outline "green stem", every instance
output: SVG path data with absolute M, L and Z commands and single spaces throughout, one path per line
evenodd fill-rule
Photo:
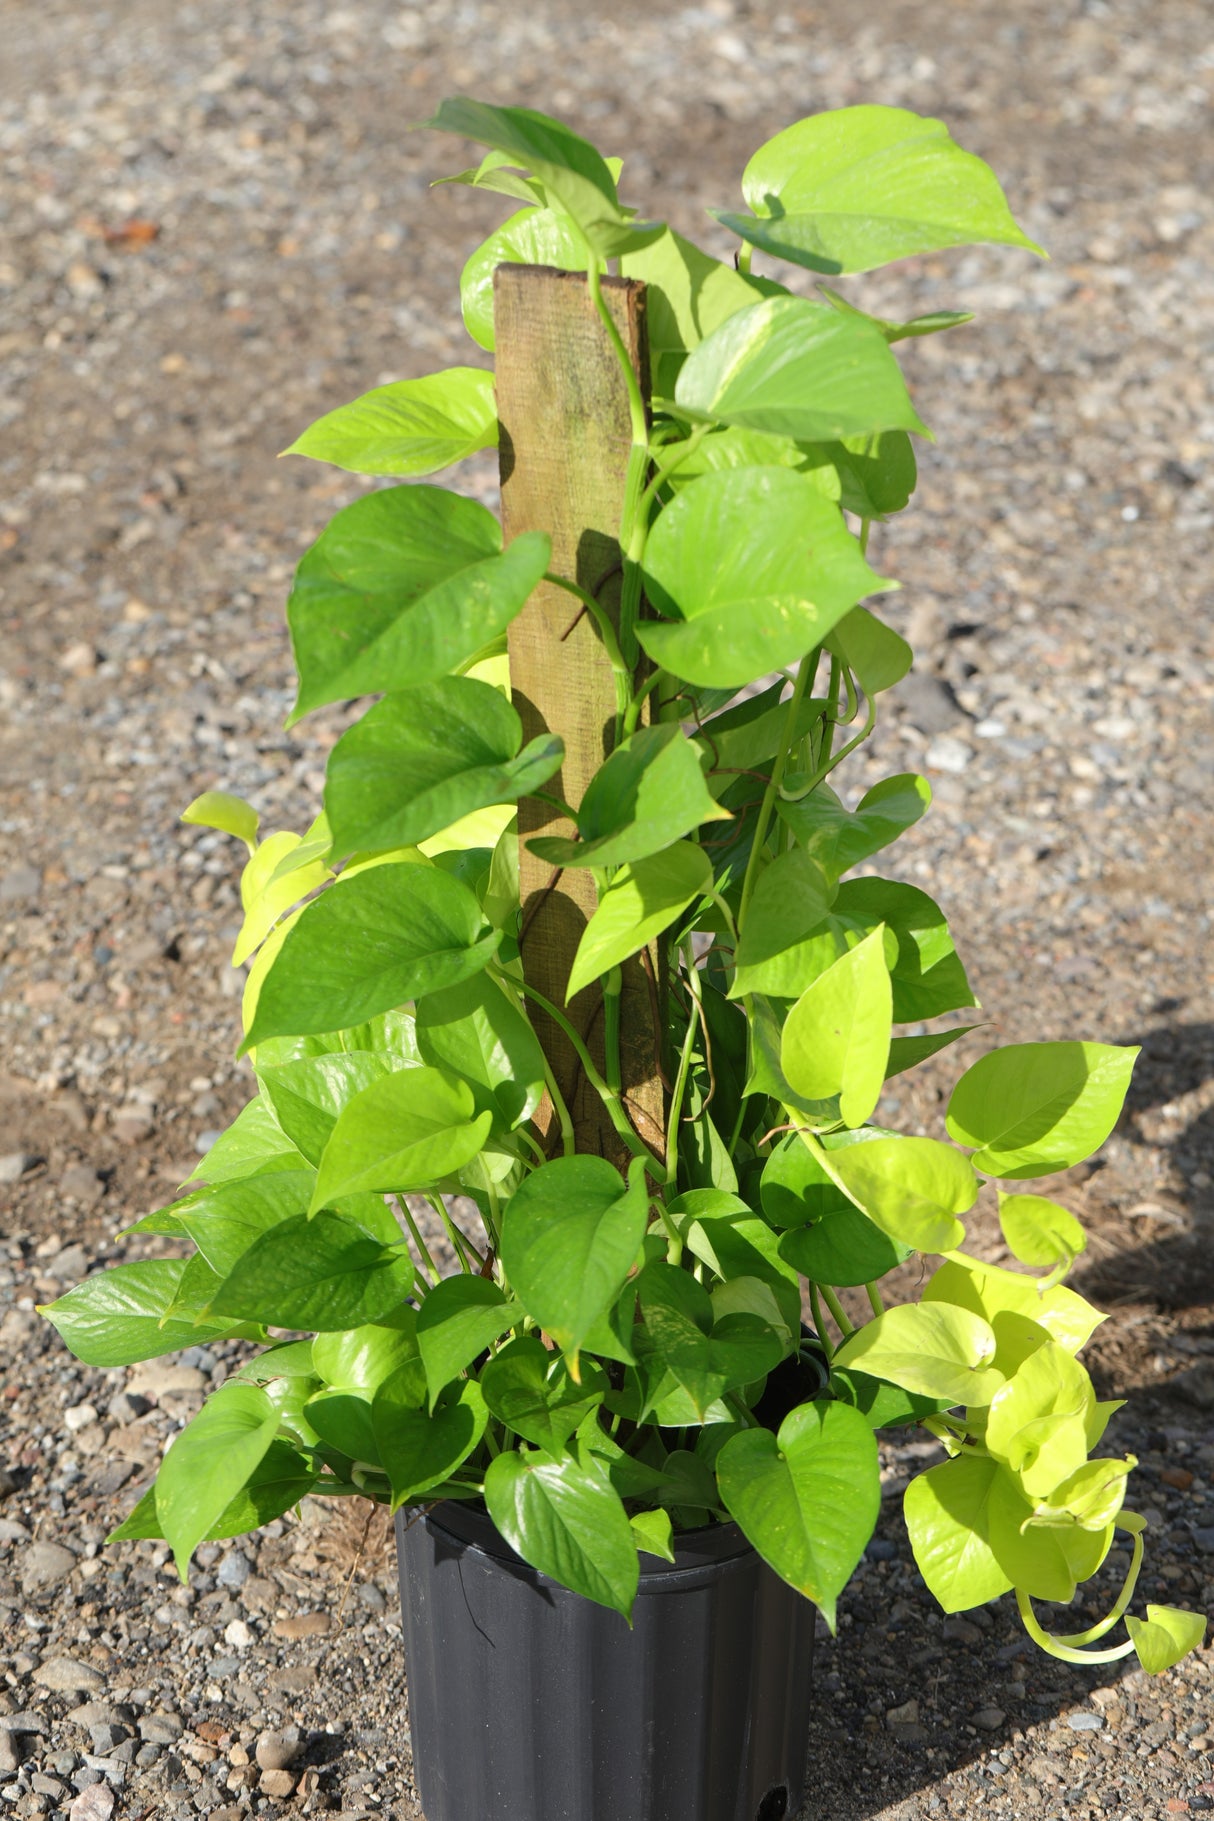
M 658 1201 L 653 1204 L 657 1207 L 659 1214 L 668 1236 L 667 1263 L 677 1266 L 681 1263 L 684 1247 L 684 1242 L 665 1206 L 662 1202 Z
M 405 1220 L 414 1243 L 425 1260 L 435 1284 L 441 1280 L 441 1275 L 420 1232 L 412 1212 L 404 1196 L 400 1195 L 395 1198 L 398 1206 Z
M 645 403 L 633 365 L 613 316 L 602 292 L 601 277 L 596 264 L 592 264 L 587 274 L 590 293 L 595 307 L 613 347 L 624 378 L 628 393 L 633 444 L 648 445 L 648 423 Z
M 817 1284 L 811 1281 L 809 1285 L 809 1298 L 816 1335 L 825 1355 L 829 1367 L 833 1358 L 834 1348 L 828 1336 Z
M 563 1154 L 567 1156 L 573 1154 L 576 1148 L 575 1133 L 571 1116 L 550 1064 L 545 1056 L 544 1067 L 546 1088 L 557 1117 L 562 1143 Z
M 833 1288 L 826 1284 L 820 1284 L 821 1296 L 837 1325 L 845 1342 L 855 1331 L 854 1325 L 849 1320 Z
M 642 493 L 640 503 L 643 510 L 648 508 L 667 479 L 695 450 L 713 426 L 705 424 L 696 427 L 689 436 L 676 444 L 667 460 L 656 464 L 651 478 Z
M 875 1283 L 868 1282 L 864 1286 L 870 1305 L 875 1316 L 880 1316 L 885 1312 L 883 1300 Z
M 563 1032 L 573 1047 L 588 1081 L 601 1100 L 615 1130 L 635 1157 L 644 1158 L 657 1174 L 661 1171 L 661 1165 L 628 1122 L 620 1096 L 602 1076 L 583 1040 L 570 1021 L 545 995 L 525 981 L 511 980 L 510 984 L 520 989 L 544 1010 Z M 490 967 L 489 971 L 494 978 L 500 978 L 500 969 Z M 573 1135 L 571 1124 L 568 1132 L 571 1139 Z M 549 1080 L 549 1092 L 555 1084 Z
M 1125 1524 L 1117 1523 L 1117 1528 L 1124 1530 L 1133 1536 L 1133 1550 L 1131 1562 L 1120 1595 L 1108 1614 L 1101 1620 L 1084 1632 L 1060 1636 L 1055 1641 L 1065 1647 L 1079 1647 L 1092 1642 L 1104 1635 L 1117 1623 L 1129 1605 L 1134 1593 L 1143 1559 L 1145 1535 L 1145 1530 L 1130 1530 Z
M 622 970 L 617 966 L 609 970 L 603 982 L 604 1008 L 604 1046 L 608 1085 L 618 1094 L 621 1089 L 620 1020 L 622 985 Z
M 690 1012 L 687 1030 L 682 1047 L 674 1086 L 671 1092 L 667 1123 L 666 1150 L 668 1180 L 672 1182 L 677 1180 L 679 1126 L 698 1024 L 695 1008 Z M 690 974 L 696 967 L 689 936 L 683 944 L 684 964 Z M 699 984 L 697 976 L 694 992 L 697 999 Z M 694 990 L 689 979 L 688 984 L 689 993 Z
M 726 1405 L 746 1428 L 760 1427 L 758 1420 L 743 1402 L 736 1392 L 725 1393 L 723 1401 Z
M 474 1259 L 477 1268 L 483 1268 L 487 1259 L 462 1231 L 451 1215 L 441 1195 L 427 1192 L 426 1199 L 440 1216 L 453 1246 L 460 1257 L 465 1270 L 472 1272 Z
M 1098 1651 L 1079 1649 L 1070 1646 L 1046 1633 L 1037 1619 L 1032 1606 L 1031 1597 L 1021 1589 L 1016 1588 L 1016 1599 L 1022 1621 L 1029 1636 L 1048 1654 L 1065 1662 L 1081 1664 L 1097 1664 L 1117 1661 L 1132 1654 L 1134 1647 L 1132 1640 L 1111 1649 Z
M 489 1211 L 485 1221 L 489 1234 L 491 1244 L 495 1253 L 500 1252 L 500 1234 L 501 1230 L 500 1203 L 495 1184 L 486 1177 L 485 1188 Z
M 775 803 L 794 738 L 800 706 L 818 663 L 821 649 L 816 647 L 799 665 L 782 732 L 780 744 L 760 807 L 740 901 L 737 922 L 739 928 L 743 927 L 747 908 L 757 880 L 761 856 Z
M 749 243 L 743 242 L 738 251 L 736 258 L 737 270 L 744 275 L 750 275 L 754 249 Z
M 629 679 L 630 674 L 621 654 L 614 626 L 607 612 L 596 598 L 577 584 L 552 572 L 547 572 L 543 579 L 567 592 L 582 603 L 594 620 L 613 668 L 618 673 Z
M 862 517 L 859 534 L 859 543 L 862 555 L 867 555 L 868 546 L 872 523 L 871 517 Z
M 624 737 L 631 735 L 637 728 L 642 708 L 646 698 L 666 680 L 667 673 L 661 670 L 655 670 L 650 676 L 637 690 L 624 713 L 622 729 Z

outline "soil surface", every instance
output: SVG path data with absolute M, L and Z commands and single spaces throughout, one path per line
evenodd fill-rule
M 1214 262 L 1214 61 L 1193 0 L 979 0 L 946 9 L 890 0 L 878 10 L 723 0 L 676 8 L 383 0 L 0 1 L 0 360 L 0 1219 L 0 1797 L 14 1815 L 237 1817 L 291 1810 L 417 1816 L 391 1546 L 382 1521 L 314 1505 L 261 1537 L 205 1549 L 189 1591 L 152 1545 L 98 1546 L 232 1355 L 221 1347 L 108 1375 L 74 1363 L 33 1306 L 136 1247 L 119 1230 L 169 1198 L 250 1089 L 235 1051 L 240 977 L 226 963 L 240 912 L 232 844 L 177 823 L 186 801 L 210 786 L 250 795 L 268 828 L 307 825 L 341 716 L 322 713 L 284 734 L 290 670 L 282 607 L 294 561 L 360 482 L 277 454 L 318 413 L 382 381 L 482 357 L 463 337 L 456 298 L 461 262 L 501 213 L 493 200 L 427 182 L 468 162 L 463 146 L 404 129 L 453 91 L 551 108 L 626 159 L 626 199 L 729 252 L 703 208 L 735 205 L 740 166 L 770 132 L 816 109 L 873 100 L 937 114 L 994 166 L 1049 263 L 994 248 L 913 261 L 847 291 L 884 314 L 968 307 L 973 326 L 901 348 L 921 412 L 934 429 L 913 511 L 873 539 L 877 565 L 904 585 L 888 610 L 921 655 L 844 789 L 911 767 L 932 779 L 934 812 L 897 847 L 896 869 L 948 909 L 988 1021 L 956 1054 L 998 1041 L 1075 1036 L 1143 1046 L 1128 1108 L 1116 1135 L 1063 1186 L 1091 1238 L 1077 1281 L 1110 1312 L 1090 1348 L 1103 1395 L 1131 1396 L 1111 1440 L 1141 1457 L 1134 1487 L 1152 1528 L 1141 1595 L 1208 1608 L 1214 1577 L 1214 1098 L 1209 953 Z M 906 1821 L 977 1813 L 1045 1821 L 1160 1817 L 1214 1809 L 1214 1718 L 1208 1655 L 1160 1678 L 1049 1662 L 1025 1642 L 1008 1602 L 944 1619 L 916 1581 L 895 1497 L 928 1445 L 906 1439 L 886 1452 L 887 1512 L 820 1655 L 808 1821 Z M 894 1083 L 883 1120 L 938 1135 L 952 1059 Z M 998 1258 L 999 1230 L 985 1210 L 975 1240 Z M 492 466 L 464 478 L 491 499 Z

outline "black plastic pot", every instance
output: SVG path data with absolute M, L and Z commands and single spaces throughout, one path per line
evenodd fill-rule
M 397 1534 L 415 1773 L 425 1821 L 792 1821 L 804 1797 L 815 1609 L 763 1564 L 734 1524 L 714 1526 L 677 1539 L 674 1566 L 644 1555 L 632 1630 L 619 1615 L 570 1592 L 521 1561 L 483 1512 L 448 1501 L 427 1513 L 398 1513 Z

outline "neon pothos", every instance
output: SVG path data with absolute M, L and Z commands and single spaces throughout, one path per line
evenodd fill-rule
M 921 1572 L 949 1612 L 1014 1591 L 1031 1634 L 1059 1657 L 1097 1661 L 1136 1649 L 1148 1671 L 1172 1664 L 1201 1637 L 1201 1620 L 1153 1606 L 1112 1649 L 1098 1642 L 1129 1607 L 1144 1525 L 1122 1505 L 1132 1461 L 1099 1453 L 1108 1416 L 1077 1356 L 1100 1317 L 1061 1281 L 1085 1242 L 1076 1219 L 1033 1186 L 1100 1147 L 1118 1118 L 1135 1052 L 1092 1042 L 1012 1045 L 982 1054 L 955 1084 L 943 1137 L 900 1136 L 876 1123 L 884 1082 L 966 1034 L 947 1018 L 976 1003 L 943 914 L 926 892 L 870 871 L 929 805 L 923 778 L 892 776 L 854 801 L 838 770 L 910 663 L 910 648 L 864 602 L 894 586 L 869 566 L 869 530 L 908 503 L 922 425 L 891 347 L 966 320 L 956 312 L 885 322 L 823 283 L 809 297 L 751 269 L 754 255 L 834 278 L 923 252 L 988 240 L 1029 247 L 991 173 L 938 123 L 889 107 L 856 107 L 798 122 L 755 152 L 741 183 L 749 213 L 717 212 L 741 243 L 729 265 L 620 203 L 617 165 L 545 116 L 459 100 L 430 122 L 486 149 L 453 180 L 522 204 L 467 262 L 461 303 L 473 342 L 493 350 L 492 271 L 506 261 L 580 268 L 608 329 L 600 282 L 609 261 L 647 285 L 654 396 L 644 399 L 628 367 L 634 438 L 618 621 L 593 608 L 620 702 L 610 752 L 575 812 L 577 839 L 546 844 L 545 861 L 590 870 L 599 897 L 571 967 L 570 992 L 601 982 L 646 944 L 660 945 L 669 1082 L 666 1155 L 655 1155 L 628 1123 L 611 1054 L 605 1074 L 582 1056 L 632 1164 L 582 1153 L 527 1011 L 533 996 L 518 964 L 517 801 L 550 785 L 563 761 L 559 737 L 524 738 L 510 695 L 504 635 L 552 560 L 542 532 L 509 543 L 483 504 L 427 482 L 368 492 L 340 511 L 300 563 L 287 608 L 300 684 L 295 717 L 325 703 L 377 696 L 329 752 L 323 811 L 306 835 L 260 832 L 250 805 L 210 792 L 185 815 L 244 841 L 244 1041 L 259 1091 L 205 1159 L 187 1196 L 139 1225 L 180 1239 L 184 1253 L 94 1275 L 46 1311 L 80 1359 L 114 1367 L 220 1336 L 265 1342 L 184 1431 L 117 1537 L 165 1536 L 183 1573 L 198 1542 L 258 1526 L 314 1492 L 405 1502 L 479 1499 L 523 1558 L 588 1597 L 629 1614 L 642 1550 L 669 1556 L 675 1533 L 729 1519 L 830 1621 L 879 1510 L 876 1429 L 920 1423 L 947 1453 L 908 1489 L 905 1515 Z M 497 441 L 493 377 L 480 363 L 383 386 L 319 419 L 293 449 L 358 473 L 420 480 Z M 1031 1602 L 1069 1602 L 1124 1531 L 1133 1565 L 1106 1621 L 1072 1636 L 1046 1637 Z M 993 1269 L 966 1253 L 964 1220 L 988 1182 L 1019 1270 Z M 878 1281 L 917 1251 L 941 1259 L 917 1303 L 884 1307 Z M 404 1197 L 427 1197 L 461 1267 L 443 1276 Z M 872 1315 L 853 1326 L 838 1291 L 863 1286 Z

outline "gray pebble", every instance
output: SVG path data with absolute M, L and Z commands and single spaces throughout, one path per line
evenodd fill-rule
M 975 1725 L 984 1730 L 995 1731 L 1003 1724 L 1006 1717 L 1004 1710 L 996 1706 L 984 1706 L 973 1716 Z
M 180 1738 L 185 1728 L 179 1714 L 173 1712 L 163 1711 L 143 1717 L 138 1723 L 138 1731 L 143 1741 L 161 1745 L 170 1745 Z
M 30 1545 L 20 1563 L 22 1592 L 29 1598 L 58 1585 L 65 1581 L 76 1566 L 76 1557 L 63 1546 L 49 1542 L 38 1542 Z
M 17 1183 L 36 1160 L 32 1155 L 19 1151 L 0 1154 L 0 1185 L 11 1185 Z
M 278 1730 L 263 1732 L 257 1741 L 255 1753 L 257 1765 L 263 1770 L 275 1771 L 288 1769 L 294 1764 L 302 1752 L 304 1743 L 301 1730 L 294 1726 Z
M 1192 1534 L 1194 1542 L 1198 1550 L 1204 1554 L 1214 1554 L 1214 1526 L 1204 1526 L 1193 1529 Z
M 1102 1715 L 1088 1711 L 1080 1711 L 1066 1715 L 1066 1725 L 1072 1730 L 1078 1732 L 1089 1731 L 1093 1732 L 1101 1730 L 1105 1724 Z
M 38 897 L 42 887 L 42 875 L 39 869 L 23 864 L 11 869 L 0 877 L 0 901 L 13 903 Z
M 24 1735 L 11 1731 L 0 1731 L 0 1775 L 11 1776 L 18 1771 L 26 1755 L 26 1747 Z
M 897 1547 L 893 1541 L 885 1538 L 872 1538 L 866 1546 L 864 1553 L 869 1560 L 878 1561 L 890 1561 L 896 1559 L 897 1553 Z
M 65 1692 L 80 1691 L 86 1694 L 103 1691 L 105 1684 L 105 1678 L 100 1671 L 71 1657 L 62 1656 L 51 1658 L 41 1663 L 33 1672 L 33 1680 L 41 1685 L 51 1689 Z
M 244 1586 L 252 1570 L 252 1565 L 247 1556 L 238 1549 L 231 1549 L 224 1555 L 215 1572 L 216 1581 L 222 1586 L 231 1589 L 238 1589 Z

